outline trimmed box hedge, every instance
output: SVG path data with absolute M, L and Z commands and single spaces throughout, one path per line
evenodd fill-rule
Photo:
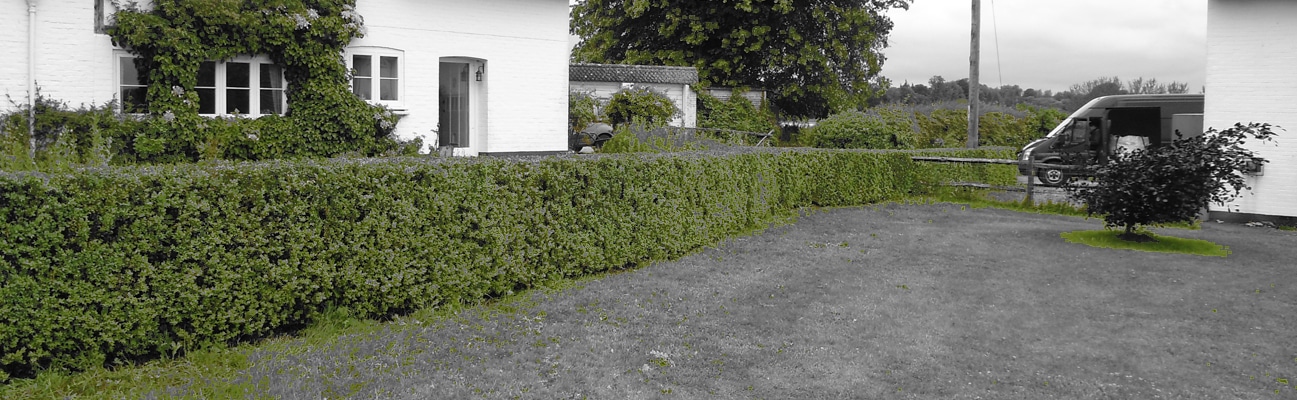
M 559 278 L 583 275 L 683 254 L 735 234 L 759 228 L 803 206 L 852 206 L 894 199 L 946 180 L 1011 183 L 1016 173 L 1012 166 L 915 163 L 908 158 L 918 152 L 771 149 L 716 153 L 558 157 L 525 160 L 404 158 L 319 160 L 93 169 L 54 175 L 0 173 L 0 381 L 47 368 L 76 370 L 227 343 L 309 323 L 329 307 L 344 307 L 360 315 L 379 316 L 452 303 L 471 303 Z M 926 151 L 922 155 L 1012 158 L 1012 150 Z

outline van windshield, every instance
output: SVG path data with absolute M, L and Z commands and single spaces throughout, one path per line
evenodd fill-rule
M 1053 137 L 1058 135 L 1065 131 L 1065 128 L 1073 121 L 1070 117 L 1063 120 L 1045 136 L 1048 137 Z
M 1048 137 L 1053 137 L 1063 133 L 1068 126 L 1071 125 L 1074 120 L 1080 119 L 1084 119 L 1086 115 L 1090 112 L 1091 105 L 1099 100 L 1097 98 L 1074 112 L 1062 121 L 1045 136 Z

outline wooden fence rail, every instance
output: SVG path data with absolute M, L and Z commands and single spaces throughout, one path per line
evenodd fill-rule
M 1027 174 L 1026 202 L 1034 204 L 1034 193 L 1036 176 L 1039 169 L 1044 168 L 1063 170 L 1089 170 L 1094 167 L 1086 166 L 1066 164 L 1035 163 L 1033 159 L 1029 159 L 1027 169 L 1031 173 Z M 910 158 L 915 161 L 955 163 L 988 164 L 1019 165 L 1019 160 L 974 158 L 936 157 L 914 156 Z M 983 184 L 955 183 L 954 186 L 966 186 L 999 189 L 1006 189 Z

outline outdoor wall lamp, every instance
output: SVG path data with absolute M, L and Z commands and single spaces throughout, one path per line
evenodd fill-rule
M 1244 172 L 1256 176 L 1264 176 L 1264 163 L 1256 158 L 1251 158 L 1246 160 L 1244 164 Z
M 484 72 L 484 65 L 479 65 L 479 69 L 476 71 L 475 76 L 476 81 L 482 81 Z

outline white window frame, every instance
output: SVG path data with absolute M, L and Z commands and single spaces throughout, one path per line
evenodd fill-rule
M 408 94 L 405 89 L 408 78 L 405 67 L 406 59 L 403 50 L 385 47 L 364 46 L 348 48 L 344 53 L 345 64 L 348 70 L 348 80 L 351 91 L 355 93 L 355 73 L 354 56 L 371 56 L 371 71 L 374 76 L 367 77 L 373 80 L 370 87 L 370 99 L 365 100 L 371 104 L 382 105 L 396 111 L 404 111 Z M 395 100 L 381 100 L 381 81 L 388 78 L 383 78 L 380 73 L 381 57 L 395 57 L 397 61 L 397 75 L 396 79 L 397 95 Z
M 215 104 L 214 113 L 200 113 L 200 115 L 213 117 L 218 116 L 235 116 L 255 118 L 267 115 L 282 115 L 287 113 L 288 109 L 286 90 L 288 82 L 281 75 L 282 88 L 264 88 L 260 86 L 260 69 L 273 64 L 267 56 L 240 56 L 230 60 L 215 61 Z M 285 92 L 281 99 L 280 109 L 284 111 L 280 114 L 261 114 L 260 93 L 263 89 L 278 90 Z M 227 78 L 227 69 L 228 63 L 249 63 L 249 82 L 247 87 L 230 87 Z M 234 114 L 227 111 L 227 92 L 231 89 L 247 89 L 249 93 L 249 111 L 239 110 L 239 114 Z
M 113 59 L 113 69 L 114 73 L 113 78 L 115 85 L 115 89 L 114 98 L 118 99 L 117 110 L 120 113 L 125 113 L 125 107 L 126 99 L 121 97 L 122 90 L 125 85 L 122 79 L 123 70 L 121 65 L 124 60 L 137 58 L 134 55 L 124 51 L 115 51 Z M 136 77 L 140 81 L 140 85 L 130 85 L 134 87 L 147 89 L 147 76 Z M 145 106 L 147 110 L 147 93 Z M 143 113 L 130 113 L 133 114 L 145 114 Z
M 273 64 L 268 56 L 242 56 L 229 60 L 215 61 L 215 86 L 210 88 L 215 90 L 214 102 L 214 113 L 199 113 L 207 117 L 230 116 L 256 118 L 267 115 L 283 115 L 288 112 L 287 89 L 288 83 L 285 77 L 281 76 L 282 88 L 264 88 L 260 86 L 260 69 Z M 244 89 L 239 87 L 229 88 L 226 75 L 226 65 L 230 62 L 249 64 L 249 81 L 247 89 L 249 93 L 249 109 L 247 113 L 242 110 L 237 114 L 233 114 L 226 111 L 227 98 L 226 89 Z M 276 90 L 282 91 L 280 109 L 284 111 L 279 114 L 261 114 L 260 93 L 263 89 Z M 135 55 L 125 52 L 116 52 L 114 59 L 114 78 L 116 90 L 119 96 L 123 87 L 121 61 L 125 58 L 135 58 Z M 118 112 L 125 110 L 123 104 L 119 104 Z M 123 103 L 126 99 L 118 99 Z

